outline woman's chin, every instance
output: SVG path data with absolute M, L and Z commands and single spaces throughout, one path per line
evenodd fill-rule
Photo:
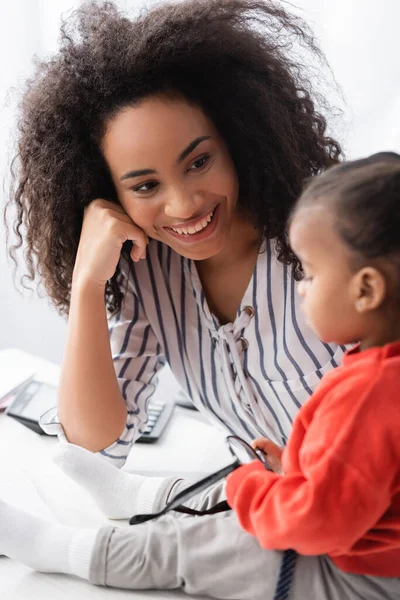
M 180 255 L 184 257 L 192 260 L 201 261 L 213 258 L 220 253 L 224 245 L 222 242 L 220 245 L 213 244 L 212 246 L 199 244 L 196 248 L 196 246 L 189 248 L 176 244 L 169 244 L 173 250 L 174 250 Z
M 191 260 L 201 261 L 213 258 L 219 254 L 224 248 L 226 244 L 226 236 L 221 234 L 217 236 L 212 236 L 212 239 L 191 243 L 180 243 L 178 239 L 168 236 L 169 240 L 162 240 L 169 246 L 180 255 Z

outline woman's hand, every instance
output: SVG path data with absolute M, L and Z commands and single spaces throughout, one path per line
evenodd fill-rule
M 78 281 L 93 282 L 104 287 L 106 283 L 114 274 L 118 264 L 122 247 L 127 240 L 131 240 L 133 244 L 131 255 L 132 260 L 136 262 L 145 257 L 148 237 L 140 228 L 136 226 L 121 206 L 102 199 L 96 199 L 85 208 L 83 223 L 77 255 L 74 268 L 73 280 Z
M 283 471 L 281 461 L 281 457 L 284 449 L 278 446 L 267 438 L 258 438 L 251 443 L 252 448 L 260 450 L 264 455 L 266 459 L 268 464 L 273 471 L 278 474 L 283 474 Z

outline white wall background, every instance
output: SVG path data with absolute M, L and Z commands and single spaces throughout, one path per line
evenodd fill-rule
M 376 151 L 388 149 L 400 152 L 400 55 L 398 37 L 398 24 L 400 20 L 400 0 L 292 0 L 304 18 L 310 23 L 330 63 L 337 82 L 341 86 L 346 102 L 346 129 L 341 131 L 340 139 L 345 147 L 348 157 L 354 158 Z M 4 175 L 7 159 L 7 142 L 12 121 L 12 111 L 7 106 L 7 91 L 17 85 L 30 73 L 32 54 L 45 55 L 55 51 L 61 14 L 69 11 L 79 4 L 79 0 L 4 0 L 0 5 L 0 176 Z M 0 348 L 16 347 L 59 363 L 61 359 L 67 324 L 49 305 L 47 300 L 38 298 L 36 294 L 19 294 L 13 286 L 11 264 L 6 260 L 4 227 L 0 224 Z M 123 8 L 136 9 L 154 0 L 117 0 L 117 4 Z M 0 192 L 0 211 L 4 206 L 4 194 Z

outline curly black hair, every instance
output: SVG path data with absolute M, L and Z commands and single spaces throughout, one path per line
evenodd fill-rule
M 285 226 L 287 218 L 305 179 L 340 161 L 341 147 L 326 132 L 326 119 L 317 109 L 306 67 L 293 59 L 291 49 L 297 43 L 323 62 L 324 58 L 306 24 L 272 0 L 186 0 L 153 8 L 130 20 L 111 2 L 88 2 L 62 24 L 59 52 L 51 59 L 37 63 L 34 76 L 27 82 L 20 108 L 18 148 L 13 166 L 11 196 L 6 206 L 5 221 L 12 206 L 18 214 L 12 226 L 18 239 L 9 249 L 14 261 L 25 237 L 25 257 L 30 281 L 38 275 L 59 313 L 68 313 L 73 269 L 81 230 L 84 208 L 94 199 L 99 197 L 118 202 L 110 175 L 100 150 L 100 143 L 108 120 L 121 109 L 151 95 L 166 93 L 181 96 L 200 107 L 214 123 L 227 144 L 238 173 L 241 203 L 246 206 L 265 235 L 276 240 L 279 260 L 293 267 L 294 277 L 300 276 L 300 266 L 288 244 Z M 118 269 L 106 287 L 105 299 L 109 310 L 118 310 L 122 300 Z

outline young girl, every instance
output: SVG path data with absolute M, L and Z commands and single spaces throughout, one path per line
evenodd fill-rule
M 368 576 L 388 578 L 386 598 L 400 597 L 400 220 L 400 156 L 393 153 L 383 153 L 335 167 L 311 182 L 296 205 L 290 224 L 290 243 L 304 267 L 305 277 L 298 286 L 307 319 L 320 338 L 342 344 L 359 343 L 345 355 L 342 366 L 326 376 L 311 398 L 298 414 L 287 447 L 282 456 L 283 476 L 272 474 L 256 463 L 242 467 L 229 477 L 227 488 L 228 501 L 238 515 L 241 525 L 258 539 L 262 547 L 281 550 L 293 548 L 303 555 L 325 555 L 341 571 L 364 576 L 363 584 L 369 581 Z M 257 440 L 255 445 L 268 451 L 270 444 L 268 440 Z M 367 583 L 364 598 L 373 597 Z
M 227 498 L 250 537 L 238 527 L 235 513 L 198 518 L 167 517 L 125 530 L 107 526 L 98 530 L 81 530 L 45 523 L 1 503 L 0 508 L 0 551 L 41 571 L 71 573 L 97 584 L 134 589 L 183 587 L 188 593 L 202 593 L 218 598 L 272 600 L 284 550 L 292 549 L 299 552 L 290 591 L 290 600 L 373 600 L 400 599 L 400 377 L 400 155 L 385 153 L 334 167 L 311 182 L 302 195 L 290 220 L 290 243 L 304 265 L 305 276 L 299 288 L 307 318 L 322 340 L 345 344 L 359 343 L 344 358 L 344 365 L 324 377 L 318 389 L 297 416 L 288 445 L 282 456 L 283 475 L 267 472 L 259 462 L 244 466 L 230 475 L 227 485 Z M 215 488 L 197 507 L 217 501 Z M 270 449 L 269 441 L 257 440 L 258 447 Z M 100 459 L 78 447 L 95 461 Z M 108 469 L 120 470 L 106 463 Z M 162 498 L 159 509 L 167 502 Z

